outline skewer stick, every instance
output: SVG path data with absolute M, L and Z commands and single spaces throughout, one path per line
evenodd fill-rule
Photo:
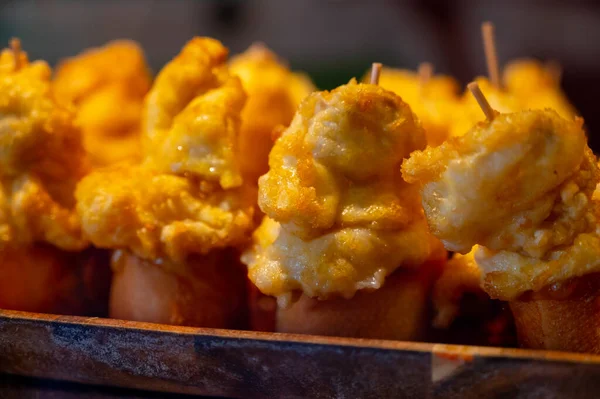
M 382 67 L 382 63 L 373 63 L 372 66 L 370 78 L 370 83 L 376 85 L 378 85 L 381 71 Z
M 554 82 L 558 85 L 560 84 L 562 77 L 562 68 L 560 64 L 555 60 L 550 60 L 546 65 L 546 69 L 551 76 Z
M 289 65 L 287 61 L 279 58 L 276 54 L 271 51 L 263 41 L 257 41 L 252 43 L 248 49 L 244 54 L 249 54 L 250 58 L 258 61 L 270 61 L 279 63 L 284 66 L 289 68 Z
M 418 73 L 419 83 L 421 95 L 423 95 L 423 92 L 425 87 L 431 78 L 433 74 L 433 67 L 431 63 L 425 62 L 419 65 L 418 69 Z
M 268 48 L 267 47 L 265 43 L 261 41 L 255 41 L 250 45 L 250 49 L 254 49 L 261 50 Z
M 477 83 L 476 82 L 472 82 L 467 85 L 467 87 L 472 94 L 474 98 L 475 98 L 486 117 L 489 122 L 493 121 L 496 113 L 490 105 L 483 93 L 481 91 Z
M 12 38 L 9 43 L 10 43 L 10 47 L 13 53 L 14 58 L 15 70 L 19 70 L 21 67 L 21 53 L 22 49 L 20 40 L 17 38 Z
M 248 50 L 250 52 L 259 53 L 259 54 L 263 53 L 267 53 L 269 51 L 268 48 L 264 42 L 260 41 L 256 41 L 251 44 Z
M 488 72 L 488 76 L 491 82 L 497 89 L 501 89 L 499 74 L 499 68 L 496 47 L 494 32 L 494 26 L 490 21 L 482 23 L 482 33 L 484 44 L 484 49 L 485 53 Z

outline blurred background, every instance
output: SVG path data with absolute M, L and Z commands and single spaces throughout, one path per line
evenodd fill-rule
M 354 76 L 361 76 L 375 60 L 391 66 L 415 69 L 420 62 L 428 61 L 434 64 L 436 71 L 453 75 L 463 83 L 486 72 L 480 33 L 480 22 L 487 20 L 495 22 L 498 53 L 501 64 L 516 58 L 530 57 L 558 61 L 563 67 L 563 86 L 569 97 L 585 118 L 593 148 L 600 152 L 600 137 L 596 138 L 593 132 L 600 131 L 600 101 L 595 93 L 600 80 L 600 2 L 589 0 L 459 0 L 455 1 L 415 0 L 176 0 L 0 0 L 0 43 L 7 43 L 10 37 L 20 37 L 31 58 L 44 59 L 52 64 L 87 47 L 101 45 L 112 39 L 128 38 L 140 41 L 155 72 L 175 55 L 186 41 L 196 34 L 218 38 L 235 53 L 241 52 L 255 41 L 263 41 L 295 68 L 308 72 L 320 88 L 328 89 L 344 83 Z

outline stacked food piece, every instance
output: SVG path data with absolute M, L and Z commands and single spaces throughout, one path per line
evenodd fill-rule
M 594 273 L 600 270 L 600 240 L 597 234 L 599 203 L 594 195 L 600 176 L 596 158 L 587 145 L 581 119 L 565 120 L 551 109 L 502 114 L 487 111 L 487 120 L 478 124 L 463 136 L 422 152 L 415 152 L 403 166 L 403 175 L 408 181 L 420 183 L 423 188 L 423 204 L 432 232 L 443 241 L 448 249 L 465 253 L 477 244 L 475 260 L 482 273 L 484 289 L 491 297 L 509 301 L 515 317 L 521 343 L 529 347 L 596 352 L 600 351 L 599 339 L 595 325 L 598 311 L 595 305 Z M 472 86 L 481 100 L 477 87 Z M 484 110 L 490 106 L 483 102 Z
M 72 103 L 77 109 L 77 121 L 82 130 L 84 147 L 94 165 L 101 166 L 124 160 L 137 160 L 141 157 L 140 146 L 140 125 L 143 101 L 151 85 L 151 77 L 141 48 L 136 42 L 122 40 L 112 42 L 100 48 L 87 50 L 75 57 L 62 61 L 58 67 L 53 81 L 54 91 L 61 101 Z
M 429 233 L 421 207 L 417 188 L 405 182 L 398 171 L 402 161 L 411 152 L 425 147 L 425 134 L 410 108 L 396 95 L 373 84 L 351 82 L 332 91 L 312 93 L 301 103 L 292 123 L 276 142 L 269 159 L 270 170 L 259 181 L 259 205 L 267 216 L 255 234 L 255 247 L 244 255 L 250 278 L 262 292 L 276 296 L 281 307 L 278 317 L 278 330 L 324 334 L 407 339 L 419 338 L 427 312 L 427 301 L 433 273 L 427 260 L 444 261 L 445 254 L 436 239 Z M 294 297 L 295 292 L 303 294 L 299 299 Z
M 111 299 L 111 315 L 118 318 L 178 324 L 224 327 L 234 327 L 245 300 L 244 273 L 229 251 L 243 243 L 253 228 L 253 206 L 255 194 L 251 186 L 244 183 L 240 172 L 237 142 L 246 95 L 238 78 L 230 74 L 227 67 L 227 50 L 215 39 L 195 38 L 160 72 L 145 100 L 143 115 L 143 160 L 137 165 L 121 164 L 96 170 L 84 179 L 77 188 L 77 208 L 86 235 L 96 246 L 118 250 L 113 257 L 114 276 Z
M 304 75 L 291 72 L 277 56 L 262 44 L 258 43 L 253 45 L 245 52 L 233 58 L 230 63 L 230 72 L 239 77 L 248 96 L 248 100 L 242 111 L 242 124 L 239 138 L 240 164 L 242 174 L 247 181 L 256 185 L 260 176 L 268 171 L 268 157 L 278 130 L 287 127 L 290 123 L 301 100 L 315 89 L 310 80 Z
M 75 116 L 74 110 L 56 102 L 50 81 L 51 69 L 44 61 L 29 62 L 27 54 L 20 50 L 20 42 L 14 40 L 11 48 L 0 52 L 0 306 L 38 312 L 78 313 L 87 311 L 88 300 L 96 298 L 96 288 L 101 289 L 102 281 L 93 281 L 95 270 L 84 267 L 85 257 L 75 256 L 89 245 L 83 233 L 75 209 L 74 189 L 77 183 L 88 171 L 86 155 L 81 144 L 81 134 L 74 122 Z
M 456 114 L 461 111 L 457 108 L 459 85 L 452 77 L 441 75 L 432 76 L 433 68 L 430 64 L 424 63 L 420 65 L 417 73 L 411 71 L 386 68 L 381 72 L 380 85 L 385 88 L 399 95 L 411 108 L 418 116 L 424 128 L 428 146 L 436 146 L 441 144 L 449 137 Z

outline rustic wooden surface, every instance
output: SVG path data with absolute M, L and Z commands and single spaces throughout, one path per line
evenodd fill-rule
M 371 340 L 362 340 L 178 327 L 92 318 L 44 315 L 0 310 L 0 373 L 114 387 L 152 391 L 249 398 L 352 398 L 361 397 L 396 398 L 400 397 L 431 398 L 595 398 L 600 390 L 600 357 L 560 353 Z
M 189 399 L 195 396 L 179 394 L 172 394 L 161 392 L 153 392 L 94 385 L 87 385 L 61 381 L 41 379 L 4 374 L 0 374 L 0 399 L 114 399 L 118 398 L 127 399 Z M 212 399 L 208 397 L 203 397 L 206 399 Z

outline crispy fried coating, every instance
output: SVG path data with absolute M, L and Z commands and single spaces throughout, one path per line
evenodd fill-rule
M 286 230 L 267 216 L 254 235 L 255 245 L 253 249 L 245 254 L 241 261 L 249 265 L 249 277 L 263 293 L 277 297 L 279 306 L 285 307 L 290 303 L 293 291 L 298 290 L 307 296 L 325 299 L 339 296 L 349 298 L 359 290 L 374 290 L 380 288 L 389 274 L 399 267 L 417 268 L 435 252 L 444 251 L 434 238 L 430 236 L 426 222 L 422 218 L 400 230 L 380 230 L 364 227 L 353 227 L 341 228 L 306 241 Z
M 41 179 L 31 175 L 27 175 L 13 181 L 11 188 L 11 198 L 10 207 L 13 227 L 20 242 L 37 242 L 41 241 L 50 243 L 64 250 L 76 251 L 86 248 L 89 243 L 82 237 L 81 224 L 75 210 L 72 198 L 68 207 L 60 203 L 48 192 Z
M 255 247 L 244 255 L 244 262 L 249 265 L 249 276 L 262 292 L 278 297 L 279 305 L 286 306 L 293 290 L 301 290 L 305 295 L 322 299 L 335 296 L 352 297 L 358 289 L 378 289 L 387 275 L 399 267 L 417 267 L 435 251 L 436 241 L 429 233 L 420 207 L 418 189 L 403 181 L 398 171 L 402 160 L 414 150 L 425 147 L 424 133 L 411 109 L 396 95 L 377 86 L 351 82 L 332 91 L 313 93 L 302 102 L 290 126 L 277 141 L 269 157 L 270 171 L 259 179 L 259 206 L 268 216 L 255 234 Z
M 543 90 L 550 88 L 558 88 L 560 83 L 549 68 L 538 61 L 533 59 L 521 59 L 510 62 L 503 70 L 503 83 L 508 91 L 519 93 L 534 95 L 536 91 Z
M 156 78 L 156 82 L 145 100 L 144 120 L 145 150 L 145 162 L 147 166 L 163 172 L 181 174 L 188 173 L 206 180 L 218 182 L 224 189 L 238 187 L 243 183 L 239 168 L 237 139 L 239 135 L 240 113 L 246 101 L 246 96 L 238 78 L 229 76 L 226 63 L 228 50 L 215 40 L 207 38 L 196 38 L 188 42 L 179 55 L 166 65 Z
M 35 75 L 39 74 L 44 77 L 49 69 L 48 64 L 42 61 L 37 61 L 30 63 L 26 52 L 20 51 L 17 53 L 12 49 L 5 48 L 0 51 L 0 74 L 12 74 L 19 70 L 22 73 L 31 73 Z M 28 70 L 22 70 L 19 66 L 27 66 Z
M 194 99 L 173 121 L 172 126 L 168 134 L 148 152 L 145 160 L 146 166 L 168 173 L 182 174 L 186 173 L 219 183 L 223 189 L 238 187 L 243 183 L 239 170 L 239 164 L 237 144 L 240 122 L 240 113 L 244 105 L 246 97 L 238 79 L 232 78 L 219 87 Z
M 384 68 L 381 73 L 379 82 L 380 86 L 397 94 L 407 103 L 419 118 L 425 130 L 428 145 L 437 146 L 447 139 L 457 111 L 459 87 L 457 82 L 449 76 L 437 75 L 430 78 L 424 85 L 415 72 L 390 68 Z
M 302 75 L 293 73 L 268 49 L 263 45 L 255 44 L 245 52 L 233 58 L 230 63 L 230 71 L 241 79 L 244 88 L 248 95 L 248 100 L 242 114 L 242 126 L 239 137 L 240 159 L 241 170 L 244 178 L 250 182 L 257 182 L 259 177 L 268 171 L 268 155 L 274 143 L 272 136 L 274 128 L 281 126 L 287 127 L 291 121 L 299 104 L 314 88 L 309 78 Z
M 291 125 L 276 143 L 269 157 L 270 171 L 260 179 L 259 205 L 267 215 L 291 227 L 303 237 L 318 235 L 320 230 L 329 230 L 337 223 L 346 226 L 365 224 L 385 228 L 387 220 L 393 224 L 409 222 L 413 219 L 406 210 L 406 204 L 414 204 L 408 198 L 417 197 L 410 186 L 402 183 L 402 179 L 395 169 L 411 151 L 425 147 L 424 133 L 410 109 L 397 95 L 377 87 L 352 82 L 331 92 L 322 92 L 311 95 L 301 104 Z
M 88 50 L 75 57 L 62 61 L 58 66 L 53 83 L 53 88 L 60 101 L 72 102 L 78 109 L 78 122 L 82 128 L 85 147 L 95 165 L 100 166 L 128 159 L 137 159 L 140 155 L 140 124 L 143 100 L 151 85 L 151 77 L 141 48 L 136 42 L 125 40 L 117 40 L 98 48 Z
M 560 83 L 549 68 L 543 66 L 540 62 L 533 60 L 519 60 L 511 63 L 505 68 L 503 77 L 506 89 L 517 97 L 521 98 L 527 108 L 536 109 L 552 108 L 562 117 L 569 120 L 574 118 L 578 114 L 574 107 L 570 104 L 566 96 L 562 91 L 560 87 Z
M 74 115 L 71 108 L 61 106 L 55 102 L 50 89 L 49 79 L 51 72 L 47 64 L 38 62 L 27 66 L 11 74 L 0 75 L 0 157 L 0 174 L 7 177 L 14 177 L 28 171 L 56 180 L 70 180 L 81 175 L 83 152 L 80 142 L 80 133 L 73 123 Z
M 228 75 L 226 64 L 227 50 L 217 41 L 207 38 L 195 38 L 184 47 L 181 53 L 160 72 L 145 101 L 144 120 L 145 158 L 139 165 L 120 165 L 96 170 L 80 182 L 76 190 L 77 207 L 86 234 L 95 245 L 106 248 L 127 249 L 143 259 L 154 260 L 169 260 L 168 264 L 183 263 L 190 254 L 204 254 L 213 249 L 241 244 L 248 237 L 253 226 L 253 206 L 256 196 L 255 190 L 242 183 L 238 165 L 237 143 L 240 121 L 240 113 L 246 98 L 238 78 Z
M 237 245 L 244 241 L 252 226 L 252 202 L 255 191 L 244 187 L 226 191 L 200 180 L 152 171 L 142 166 L 118 165 L 92 173 L 82 181 L 77 190 L 78 206 L 86 232 L 98 247 L 129 249 L 135 254 L 145 259 L 157 259 L 166 257 L 175 261 L 183 261 L 189 253 L 208 253 L 211 249 Z
M 490 123 L 481 122 L 465 135 L 448 141 L 438 148 L 415 152 L 403 165 L 402 170 L 406 181 L 424 184 L 423 205 L 433 232 L 441 239 L 450 250 L 466 253 L 477 243 L 494 249 L 503 248 L 519 250 L 526 246 L 526 242 L 513 236 L 523 229 L 523 219 L 531 220 L 533 224 L 547 217 L 561 184 L 578 168 L 584 157 L 585 137 L 580 124 L 570 122 L 561 118 L 553 111 L 527 111 L 511 114 L 501 114 Z
M 432 300 L 435 311 L 435 316 L 432 324 L 436 328 L 448 328 L 460 312 L 460 308 L 461 300 L 466 293 L 483 294 L 481 286 L 481 272 L 476 263 L 474 257 L 474 249 L 465 255 L 457 253 L 453 255 L 452 259 L 448 261 L 441 275 L 434 285 L 432 295 Z
M 50 82 L 51 69 L 43 62 L 28 63 L 26 55 L 20 54 L 20 64 L 18 70 L 10 59 L 11 52 L 4 50 L 0 62 L 3 66 L 12 65 L 14 69 L 4 68 L 0 76 L 0 179 L 4 212 L 2 230 L 12 232 L 5 236 L 6 241 L 14 241 L 23 244 L 38 242 L 47 242 L 65 250 L 81 250 L 87 246 L 87 241 L 82 236 L 79 222 L 74 209 L 74 188 L 77 182 L 88 170 L 80 134 L 74 123 L 75 116 L 72 110 L 57 103 L 52 94 Z
M 74 57 L 62 61 L 57 68 L 54 84 L 58 96 L 68 98 L 77 103 L 84 99 L 99 88 L 115 83 L 123 84 L 127 82 L 131 92 L 139 96 L 144 96 L 150 88 L 149 73 L 142 48 L 136 42 L 128 40 L 115 40 L 101 47 L 89 49 Z
M 547 285 L 600 269 L 600 242 L 597 234 L 598 202 L 593 197 L 600 175 L 595 157 L 587 146 L 581 120 L 567 121 L 551 110 L 537 110 L 498 115 L 491 123 L 483 121 L 462 137 L 454 138 L 437 148 L 414 153 L 402 166 L 403 176 L 407 181 L 420 183 L 423 187 L 423 204 L 432 232 L 442 240 L 448 249 L 466 253 L 474 244 L 479 244 L 476 259 L 484 274 L 484 289 L 494 298 L 511 299 L 528 290 L 538 290 Z
M 164 67 L 156 78 L 152 88 L 145 101 L 144 122 L 144 133 L 150 144 L 154 143 L 155 138 L 160 138 L 167 135 L 175 117 L 195 98 L 204 93 L 221 85 L 227 76 L 219 71 L 225 72 L 225 63 L 229 51 L 217 40 L 206 38 L 195 38 L 186 44 L 179 54 Z

